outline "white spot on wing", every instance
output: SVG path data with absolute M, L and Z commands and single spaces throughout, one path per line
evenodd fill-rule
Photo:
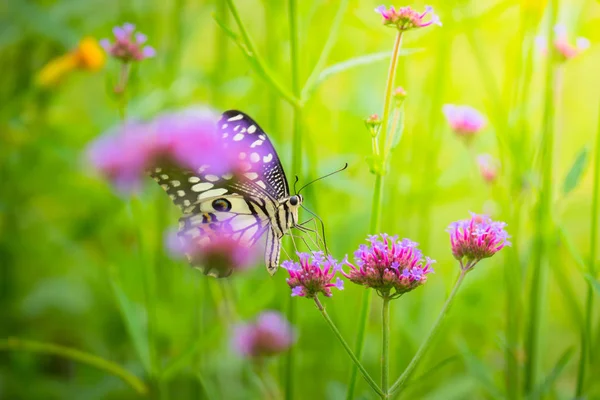
M 272 153 L 269 153 L 269 154 L 263 157 L 263 161 L 264 163 L 268 163 L 268 162 L 272 161 L 273 157 Z
M 161 178 L 166 180 L 167 179 L 170 177 L 166 174 L 163 174 L 162 173 Z
M 179 197 L 183 197 L 185 196 L 185 192 L 183 190 L 179 190 L 178 189 L 177 194 Z
M 206 198 L 219 196 L 223 194 L 227 193 L 227 189 L 221 188 L 216 188 L 218 189 L 209 190 L 204 192 L 199 195 L 198 196 L 198 200 L 200 200 Z
M 206 182 L 202 182 L 204 183 L 199 183 L 194 185 L 191 189 L 195 192 L 199 192 L 210 189 L 214 186 L 212 183 Z
M 254 179 L 258 178 L 258 174 L 254 172 L 248 172 L 244 174 L 247 178 L 251 180 L 256 180 Z
M 187 199 L 186 198 L 183 202 L 184 206 L 185 206 L 187 207 L 191 205 L 191 202 Z
M 192 176 L 188 178 L 189 183 L 196 183 L 200 182 L 200 178 L 193 176 Z
M 162 170 L 162 168 L 158 167 L 156 169 L 155 167 L 155 172 L 158 173 L 160 173 Z
M 180 181 L 176 180 L 172 180 L 174 181 L 171 181 L 172 186 L 175 187 L 179 187 L 181 185 Z
M 232 117 L 228 118 L 228 121 L 237 121 L 242 119 L 243 117 L 243 115 L 242 114 L 238 114 Z
M 266 138 L 267 137 L 263 134 L 260 134 L 258 137 L 260 138 L 258 139 L 265 140 Z
M 239 155 L 239 159 L 242 160 L 246 158 L 247 154 L 244 152 L 240 152 Z
M 262 144 L 263 142 L 263 140 L 257 140 L 253 142 L 250 147 L 253 148 Z
M 227 125 L 229 124 L 225 123 L 223 124 L 222 125 L 222 129 L 225 129 L 229 126 Z
M 237 133 L 233 138 L 234 141 L 239 141 L 243 139 L 245 135 L 241 133 Z
M 223 180 L 224 179 L 229 180 L 233 178 L 233 174 L 229 173 L 222 175 Z
M 262 181 L 258 181 L 254 183 L 264 189 L 266 189 L 266 186 L 264 182 Z
M 219 180 L 219 177 L 215 175 L 207 175 L 206 174 L 205 179 L 211 182 L 215 182 Z
M 258 162 L 260 159 L 260 155 L 258 153 L 254 152 L 255 153 L 251 153 L 250 157 L 250 161 L 254 163 Z
M 251 125 L 247 128 L 247 132 L 252 134 L 253 133 L 255 132 L 257 128 L 256 127 L 255 125 Z

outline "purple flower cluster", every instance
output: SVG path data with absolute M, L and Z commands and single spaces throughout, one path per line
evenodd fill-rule
M 505 246 L 510 246 L 509 236 L 505 230 L 506 224 L 503 222 L 496 222 L 491 220 L 488 216 L 471 213 L 471 219 L 461 220 L 453 223 L 447 228 L 450 236 L 452 251 L 455 258 L 460 261 L 463 270 L 470 270 L 482 259 L 491 257 Z
M 208 165 L 214 174 L 220 174 L 235 170 L 239 163 L 233 152 L 224 150 L 222 140 L 218 137 L 216 127 L 218 117 L 211 109 L 197 107 L 163 114 L 148 122 L 131 122 L 110 131 L 92 142 L 87 149 L 87 156 L 92 165 L 115 184 L 121 191 L 133 190 L 137 188 L 141 179 L 146 171 L 157 166 L 171 163 L 179 167 L 195 170 Z
M 355 265 L 347 262 L 350 267 L 350 271 L 342 274 L 353 282 L 374 289 L 382 296 L 397 297 L 425 283 L 427 279 L 427 275 L 433 272 L 431 265 L 435 261 L 423 256 L 416 243 L 406 239 L 399 241 L 397 236 L 390 236 L 384 233 L 380 235 L 373 235 L 368 238 L 370 245 L 361 245 L 355 253 Z
M 434 12 L 432 7 L 427 6 L 424 12 L 420 13 L 414 10 L 410 7 L 401 7 L 397 10 L 391 5 L 389 9 L 382 5 L 375 9 L 375 12 L 379 13 L 383 18 L 383 25 L 394 27 L 401 31 L 405 31 L 411 29 L 425 27 L 434 24 L 442 26 L 440 19 Z M 429 18 L 427 21 L 426 18 L 429 14 Z
M 273 311 L 267 311 L 260 314 L 254 323 L 240 325 L 235 328 L 232 343 L 234 349 L 240 354 L 246 357 L 253 358 L 258 358 L 275 355 L 284 352 L 295 342 L 296 338 L 295 332 L 289 323 L 280 313 Z
M 135 33 L 135 25 L 126 22 L 123 26 L 118 26 L 113 28 L 113 33 L 116 41 L 112 43 L 107 39 L 100 40 L 100 44 L 109 55 L 126 63 L 133 61 L 141 61 L 155 56 L 156 52 L 154 48 L 150 46 L 143 46 L 147 39 L 146 35 L 139 32 Z
M 309 298 L 315 298 L 320 292 L 328 297 L 332 296 L 331 288 L 335 287 L 340 290 L 343 290 L 343 282 L 338 276 L 334 283 L 331 283 L 337 272 L 341 270 L 341 265 L 334 259 L 330 256 L 324 257 L 323 252 L 318 251 L 311 254 L 298 252 L 299 262 L 294 262 L 290 260 L 282 262 L 282 267 L 287 270 L 290 276 L 286 281 L 292 290 L 292 296 L 299 296 Z
M 472 107 L 464 105 L 459 105 L 447 104 L 443 106 L 442 111 L 445 116 L 447 121 L 454 132 L 459 136 L 464 138 L 468 142 L 486 126 L 486 118 L 479 111 Z

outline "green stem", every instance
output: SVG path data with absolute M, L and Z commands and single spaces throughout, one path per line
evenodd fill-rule
M 396 37 L 389 67 L 385 91 L 383 115 L 381 129 L 379 134 L 381 138 L 381 144 L 380 149 L 385 152 L 387 149 L 386 144 L 388 133 L 388 127 L 390 111 L 391 109 L 392 95 L 397 68 L 399 52 L 401 47 L 403 32 L 399 30 Z M 387 154 L 383 154 L 383 172 L 386 168 L 385 161 L 387 158 Z
M 390 312 L 389 305 L 391 298 L 387 295 L 383 296 L 382 315 L 382 346 L 381 375 L 382 385 L 381 383 L 381 388 L 383 392 L 386 396 L 388 395 L 389 377 L 389 345 L 390 323 Z
M 138 394 L 143 395 L 148 392 L 147 386 L 136 376 L 114 363 L 95 355 L 71 348 L 59 345 L 16 338 L 0 339 L 0 351 L 14 350 L 17 351 L 27 351 L 45 354 L 50 354 L 62 357 L 85 364 L 106 372 L 119 378 L 135 390 Z
M 462 270 L 451 292 L 437 318 L 434 324 L 415 355 L 410 362 L 402 374 L 390 388 L 388 393 L 393 394 L 404 387 L 427 350 L 428 350 L 440 327 L 442 322 L 448 311 L 468 271 Z
M 600 114 L 599 112 L 596 140 L 593 191 L 590 232 L 590 251 L 588 263 L 588 274 L 595 279 L 597 275 L 596 266 L 596 261 L 598 242 L 598 224 L 600 205 Z M 581 350 L 580 361 L 577 379 L 576 393 L 575 397 L 580 398 L 583 393 L 587 363 L 587 359 L 592 355 L 588 353 L 591 351 L 592 324 L 594 315 L 594 290 L 590 282 L 588 283 L 585 311 L 585 320 L 581 335 Z
M 288 7 L 290 50 L 291 74 L 293 96 L 297 99 L 300 94 L 299 42 L 298 19 L 297 0 L 288 0 Z M 294 114 L 292 140 L 292 169 L 297 176 L 300 176 L 302 172 L 302 111 L 300 106 L 294 108 Z M 293 399 L 294 385 L 295 346 L 292 346 L 288 351 L 285 363 L 285 399 L 289 400 Z M 296 306 L 296 302 L 289 300 L 287 313 L 289 320 L 292 325 L 296 325 L 297 313 Z
M 524 393 L 531 393 L 536 385 L 540 353 L 540 340 L 542 312 L 545 308 L 547 277 L 548 268 L 544 265 L 548 260 L 546 243 L 552 222 L 552 192 L 554 133 L 553 125 L 554 109 L 554 95 L 553 90 L 555 78 L 555 70 L 553 48 L 553 28 L 556 22 L 558 7 L 558 0 L 552 0 L 549 5 L 550 9 L 547 31 L 547 46 L 549 50 L 545 80 L 545 96 L 541 160 L 540 168 L 542 180 L 536 218 L 536 234 L 532 257 L 533 263 L 532 267 L 533 271 L 531 287 L 529 310 L 529 325 L 525 345 L 525 352 L 527 356 L 524 374 Z
M 402 33 L 400 30 L 396 36 L 394 47 L 389 67 L 383 106 L 384 108 L 381 128 L 379 135 L 382 141 L 380 148 L 384 151 L 386 150 L 385 142 L 387 135 L 387 127 L 391 106 L 393 86 L 397 68 L 398 60 L 402 39 Z M 381 167 L 376 171 L 376 175 L 373 195 L 370 226 L 370 233 L 375 235 L 380 229 L 380 224 L 383 201 L 383 196 L 384 175 L 386 167 L 386 160 L 387 156 L 383 155 L 381 162 Z M 372 291 L 366 289 L 363 294 L 360 311 L 358 332 L 357 332 L 355 353 L 359 360 L 363 351 L 368 314 L 371 302 Z M 354 398 L 358 370 L 356 364 L 352 368 L 346 399 L 350 400 Z
M 127 87 L 130 70 L 130 63 L 126 62 L 122 62 L 119 75 L 119 80 L 117 85 L 114 90 L 114 91 L 118 98 L 118 109 L 120 117 L 123 122 L 126 120 L 127 112 L 127 95 L 126 91 Z
M 274 74 L 259 55 L 254 44 L 247 31 L 243 23 L 233 0 L 226 0 L 232 14 L 240 31 L 242 38 L 247 49 L 248 54 L 255 62 L 254 64 L 259 73 L 272 88 L 278 93 L 291 105 L 295 108 L 299 108 L 301 106 L 298 95 L 290 93 L 280 82 L 275 79 Z
M 328 324 L 348 354 L 367 382 L 377 394 L 383 398 L 385 398 L 384 392 L 380 389 L 376 383 L 368 373 L 348 344 L 344 339 L 334 323 L 331 319 L 323 306 L 316 296 L 313 298 L 317 307 Z

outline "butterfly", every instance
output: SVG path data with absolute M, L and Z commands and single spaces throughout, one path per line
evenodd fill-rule
M 217 235 L 226 235 L 248 247 L 252 246 L 266 233 L 265 260 L 267 271 L 273 276 L 279 265 L 282 237 L 298 224 L 298 210 L 304 200 L 300 194 L 291 195 L 283 167 L 275 150 L 267 135 L 254 120 L 244 113 L 236 110 L 229 110 L 222 114 L 217 125 L 217 134 L 222 142 L 224 151 L 236 153 L 240 164 L 240 172 L 217 174 L 210 165 L 203 165 L 195 171 L 172 165 L 156 166 L 150 173 L 184 214 L 179 219 L 178 237 L 185 243 L 207 243 Z M 188 253 L 188 260 L 205 274 L 220 277 L 230 276 L 232 270 L 222 270 L 194 264 L 194 258 Z

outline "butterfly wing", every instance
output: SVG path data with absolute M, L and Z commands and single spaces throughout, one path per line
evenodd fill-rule
M 281 229 L 275 230 L 272 224 L 278 221 L 278 199 L 289 197 L 289 189 L 283 168 L 273 146 L 264 131 L 247 115 L 238 111 L 231 110 L 224 113 L 218 123 L 218 131 L 222 138 L 224 151 L 237 153 L 240 161 L 240 171 L 237 173 L 215 174 L 210 165 L 204 165 L 195 171 L 184 169 L 174 165 L 161 165 L 151 171 L 151 175 L 167 193 L 172 200 L 183 212 L 180 222 L 179 236 L 184 243 L 200 243 L 211 239 L 215 234 L 228 235 L 246 245 L 251 246 L 267 231 L 265 254 L 267 268 L 271 274 L 278 268 L 281 236 Z

